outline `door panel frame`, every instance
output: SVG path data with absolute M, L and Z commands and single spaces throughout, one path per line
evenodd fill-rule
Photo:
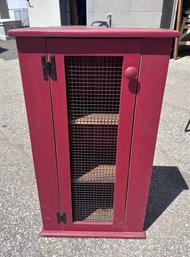
M 54 55 L 56 60 L 57 76 L 57 80 L 50 80 L 52 103 L 54 122 L 57 158 L 57 162 L 60 198 L 61 208 L 60 212 L 66 212 L 67 218 L 67 224 L 63 224 L 63 230 L 92 230 L 96 231 L 100 230 L 105 231 L 122 231 L 124 228 L 124 222 L 127 186 L 131 140 L 133 116 L 136 93 L 137 80 L 129 81 L 124 76 L 124 71 L 127 67 L 131 66 L 139 68 L 140 52 L 142 41 L 141 39 L 110 39 L 106 38 L 100 39 L 93 39 L 89 38 L 85 39 L 71 38 L 47 38 L 47 45 L 48 59 L 52 55 Z M 116 173 L 114 193 L 114 211 L 113 222 L 73 222 L 72 217 L 72 198 L 71 187 L 70 164 L 69 137 L 69 132 L 67 108 L 67 99 L 64 56 L 124 56 L 122 75 L 119 118 L 118 131 Z

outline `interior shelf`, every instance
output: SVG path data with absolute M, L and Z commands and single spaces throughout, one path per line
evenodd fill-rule
M 76 119 L 70 120 L 69 123 L 71 124 L 78 125 L 82 124 L 83 125 L 117 125 L 118 123 L 119 115 L 117 114 L 107 113 L 109 114 L 99 113 L 101 114 L 95 113 L 93 113 L 86 116 L 80 117 Z
M 82 221 L 88 222 L 89 221 L 98 222 L 102 221 L 100 222 L 110 222 L 112 220 L 113 214 L 113 209 L 98 209 L 92 213 Z
M 73 183 L 79 183 L 77 184 L 86 183 L 114 183 L 116 170 L 116 166 L 114 165 L 99 165 L 77 179 L 75 179 L 74 178 Z

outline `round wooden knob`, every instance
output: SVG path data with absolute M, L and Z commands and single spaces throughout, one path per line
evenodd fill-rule
M 125 70 L 124 74 L 126 77 L 126 78 L 130 79 L 128 80 L 135 79 L 137 76 L 137 69 L 134 67 L 129 67 Z

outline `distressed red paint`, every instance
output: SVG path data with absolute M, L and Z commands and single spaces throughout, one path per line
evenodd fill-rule
M 41 235 L 48 236 L 93 237 L 139 238 L 145 238 L 143 227 L 151 176 L 153 159 L 160 114 L 166 78 L 172 38 L 178 36 L 178 32 L 160 29 L 132 29 L 64 28 L 29 28 L 25 29 L 10 30 L 9 34 L 16 37 L 29 125 L 35 169 L 42 215 L 43 227 Z M 63 58 L 68 55 L 91 56 L 123 56 L 124 60 L 123 65 L 118 133 L 115 189 L 114 200 L 114 211 L 113 222 L 72 222 L 72 207 L 69 140 L 67 109 L 66 84 Z M 41 61 L 41 55 L 55 56 L 57 71 L 57 80 L 43 80 Z M 56 218 L 56 212 L 67 212 L 67 224 L 58 224 Z M 133 67 L 138 78 L 128 79 L 125 74 L 128 67 Z

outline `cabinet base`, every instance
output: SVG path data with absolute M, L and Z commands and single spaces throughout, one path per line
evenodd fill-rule
M 68 237 L 87 238 L 117 238 L 140 239 L 145 239 L 146 237 L 145 231 L 139 232 L 125 232 L 103 231 L 62 231 L 50 230 L 46 230 L 42 229 L 40 233 L 41 236 L 48 237 Z

